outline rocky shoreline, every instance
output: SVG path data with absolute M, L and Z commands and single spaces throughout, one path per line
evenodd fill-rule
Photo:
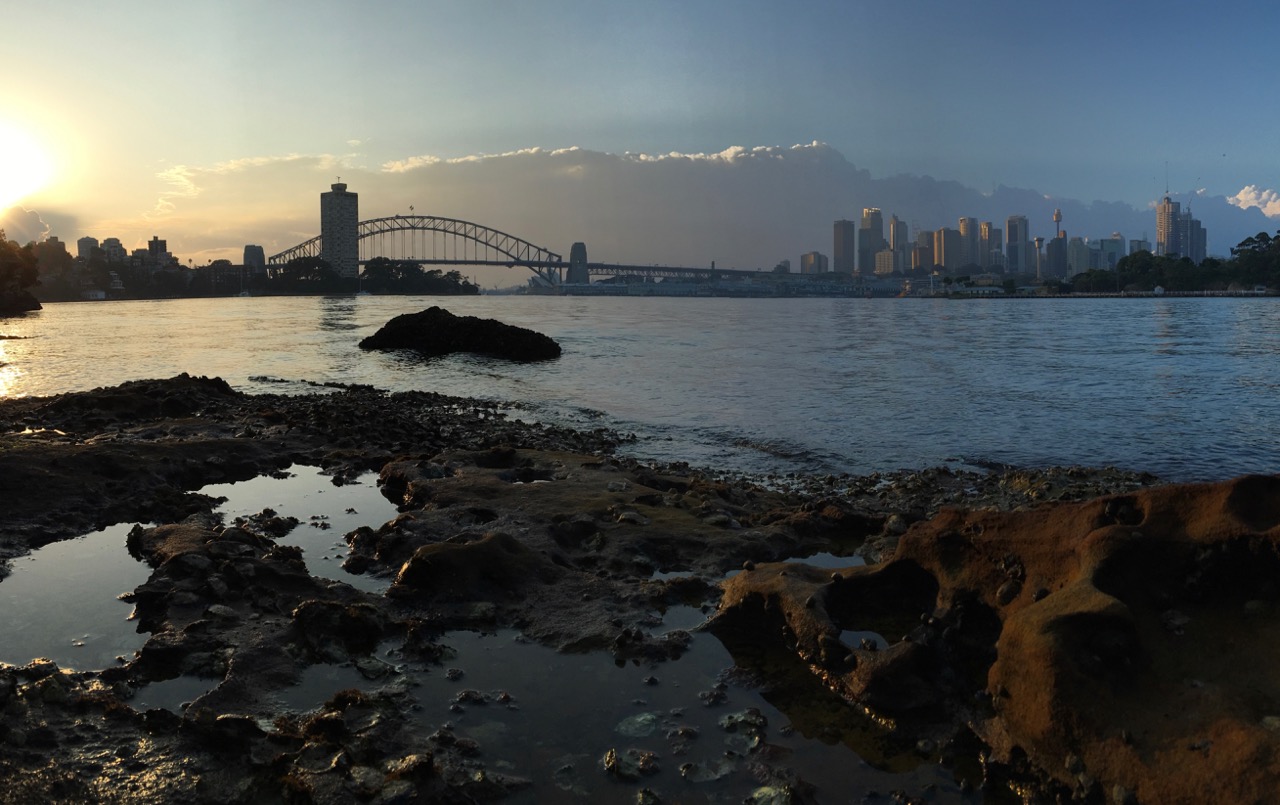
M 41 545 L 119 522 L 153 523 L 130 533 L 128 550 L 152 569 L 149 580 L 126 594 L 146 643 L 110 668 L 67 671 L 46 660 L 0 667 L 0 802 L 520 802 L 534 782 L 564 770 L 520 767 L 445 722 L 423 725 L 408 680 L 379 656 L 385 649 L 428 666 L 446 656 L 446 632 L 516 630 L 537 644 L 642 668 L 654 681 L 690 647 L 689 632 L 654 629 L 652 611 L 693 601 L 713 616 L 707 626 L 749 675 L 800 674 L 841 695 L 840 718 L 859 718 L 924 762 L 953 769 L 954 789 L 900 792 L 877 801 L 982 801 L 1011 795 L 1104 802 L 1204 801 L 1203 793 L 1228 790 L 1242 802 L 1279 781 L 1280 690 L 1262 674 L 1279 590 L 1269 579 L 1280 529 L 1280 482 L 1266 477 L 1202 486 L 1162 486 L 1143 473 L 1075 468 L 966 472 L 938 469 L 854 478 L 814 478 L 767 485 L 630 460 L 615 451 L 626 435 L 512 422 L 494 404 L 427 393 L 338 386 L 309 396 L 243 395 L 221 380 L 183 376 L 54 397 L 0 400 L 0 559 L 24 556 Z M 319 466 L 339 485 L 372 471 L 401 514 L 382 525 L 345 534 L 347 570 L 386 580 L 381 596 L 309 574 L 299 549 L 276 542 L 289 527 L 267 512 L 226 524 L 201 486 L 251 479 L 297 464 Z M 681 788 L 698 775 L 679 753 L 698 731 L 673 722 L 670 757 L 652 757 L 620 743 L 577 774 L 607 787 L 614 802 L 717 801 L 724 791 Z M 752 802 L 843 802 L 869 793 L 815 788 L 759 737 L 732 750 L 755 779 Z M 261 692 L 298 681 L 314 665 L 346 663 L 385 683 L 373 691 L 345 690 L 305 715 L 281 715 Z M 186 675 L 209 679 L 211 688 L 179 711 L 135 708 L 131 698 L 143 686 Z M 818 568 L 803 561 L 816 553 L 850 557 L 848 567 Z M 456 706 L 501 702 L 501 694 L 462 690 Z M 749 735 L 754 716 L 732 714 L 720 726 Z M 846 642 L 844 635 L 858 630 L 884 635 L 886 644 Z M 757 652 L 770 662 L 747 668 Z

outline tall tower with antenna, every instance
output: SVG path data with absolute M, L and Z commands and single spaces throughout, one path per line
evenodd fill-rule
M 1062 214 L 1060 208 L 1055 208 L 1052 218 L 1055 224 L 1055 240 L 1062 237 L 1061 228 Z

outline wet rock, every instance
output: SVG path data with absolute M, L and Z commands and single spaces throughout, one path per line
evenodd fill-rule
M 637 781 L 643 776 L 656 774 L 660 770 L 656 753 L 651 751 L 629 748 L 621 752 L 612 748 L 606 752 L 601 762 L 605 771 L 616 778 L 626 781 Z

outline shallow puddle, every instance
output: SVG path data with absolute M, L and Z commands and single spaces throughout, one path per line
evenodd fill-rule
M 822 552 L 803 557 L 793 557 L 786 560 L 787 563 L 802 564 L 825 569 L 838 569 L 865 565 L 865 559 L 858 555 L 839 555 L 831 553 Z
M 82 670 L 100 669 L 116 664 L 116 656 L 132 657 L 149 635 L 137 633 L 135 623 L 128 620 L 133 607 L 116 598 L 146 581 L 152 570 L 130 556 L 125 543 L 132 524 L 117 524 L 101 531 L 43 546 L 24 557 L 12 560 L 12 573 L 0 582 L 0 661 L 22 666 L 37 657 L 49 658 L 63 668 Z
M 420 676 L 414 689 L 424 730 L 450 722 L 456 734 L 477 740 L 492 770 L 531 779 L 534 786 L 510 798 L 514 802 L 551 802 L 634 803 L 641 788 L 649 788 L 667 802 L 740 802 L 753 795 L 764 796 L 770 783 L 758 778 L 759 762 L 790 771 L 818 788 L 818 802 L 860 801 L 871 792 L 886 794 L 893 789 L 934 786 L 932 802 L 967 802 L 949 770 L 925 762 L 899 774 L 874 768 L 849 748 L 851 739 L 836 718 L 817 721 L 807 712 L 796 722 L 750 682 L 752 674 L 733 672 L 734 658 L 714 636 L 700 632 L 682 658 L 650 668 L 629 663 L 619 667 L 608 653 L 564 654 L 526 641 L 510 630 L 495 634 L 449 633 L 441 639 L 457 653 L 442 666 L 409 671 Z M 630 752 L 653 752 L 657 770 L 626 781 L 605 771 L 604 758 L 611 749 L 625 762 Z M 821 687 L 808 686 L 806 707 L 860 719 L 843 701 Z M 450 681 L 446 669 L 459 669 L 462 675 Z M 868 721 L 857 728 L 874 733 L 877 728 Z
M 281 517 L 296 517 L 301 523 L 277 543 L 301 547 L 308 571 L 316 577 L 342 581 L 366 592 L 383 593 L 389 585 L 389 580 L 347 572 L 341 565 L 349 551 L 343 536 L 361 526 L 377 529 L 398 514 L 396 507 L 381 494 L 376 485 L 377 473 L 367 473 L 353 482 L 337 486 L 316 467 L 295 465 L 281 476 L 262 476 L 238 483 L 208 485 L 199 490 L 202 494 L 228 498 L 217 510 L 229 525 L 237 517 L 248 517 L 270 507 Z

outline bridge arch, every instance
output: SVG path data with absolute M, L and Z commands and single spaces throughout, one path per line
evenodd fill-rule
M 560 270 L 567 265 L 560 255 L 523 239 L 489 227 L 458 219 L 421 215 L 397 215 L 358 222 L 357 238 L 361 249 L 360 263 L 366 263 L 376 256 L 390 256 L 382 253 L 398 233 L 433 233 L 430 258 L 426 255 L 424 243 L 422 256 L 400 256 L 392 259 L 408 260 L 421 264 L 446 265 L 498 265 L 510 267 L 522 266 L 530 269 L 547 283 L 558 284 L 561 280 Z M 281 265 L 297 258 L 321 256 L 322 236 L 317 236 L 270 257 L 268 262 L 273 265 Z

